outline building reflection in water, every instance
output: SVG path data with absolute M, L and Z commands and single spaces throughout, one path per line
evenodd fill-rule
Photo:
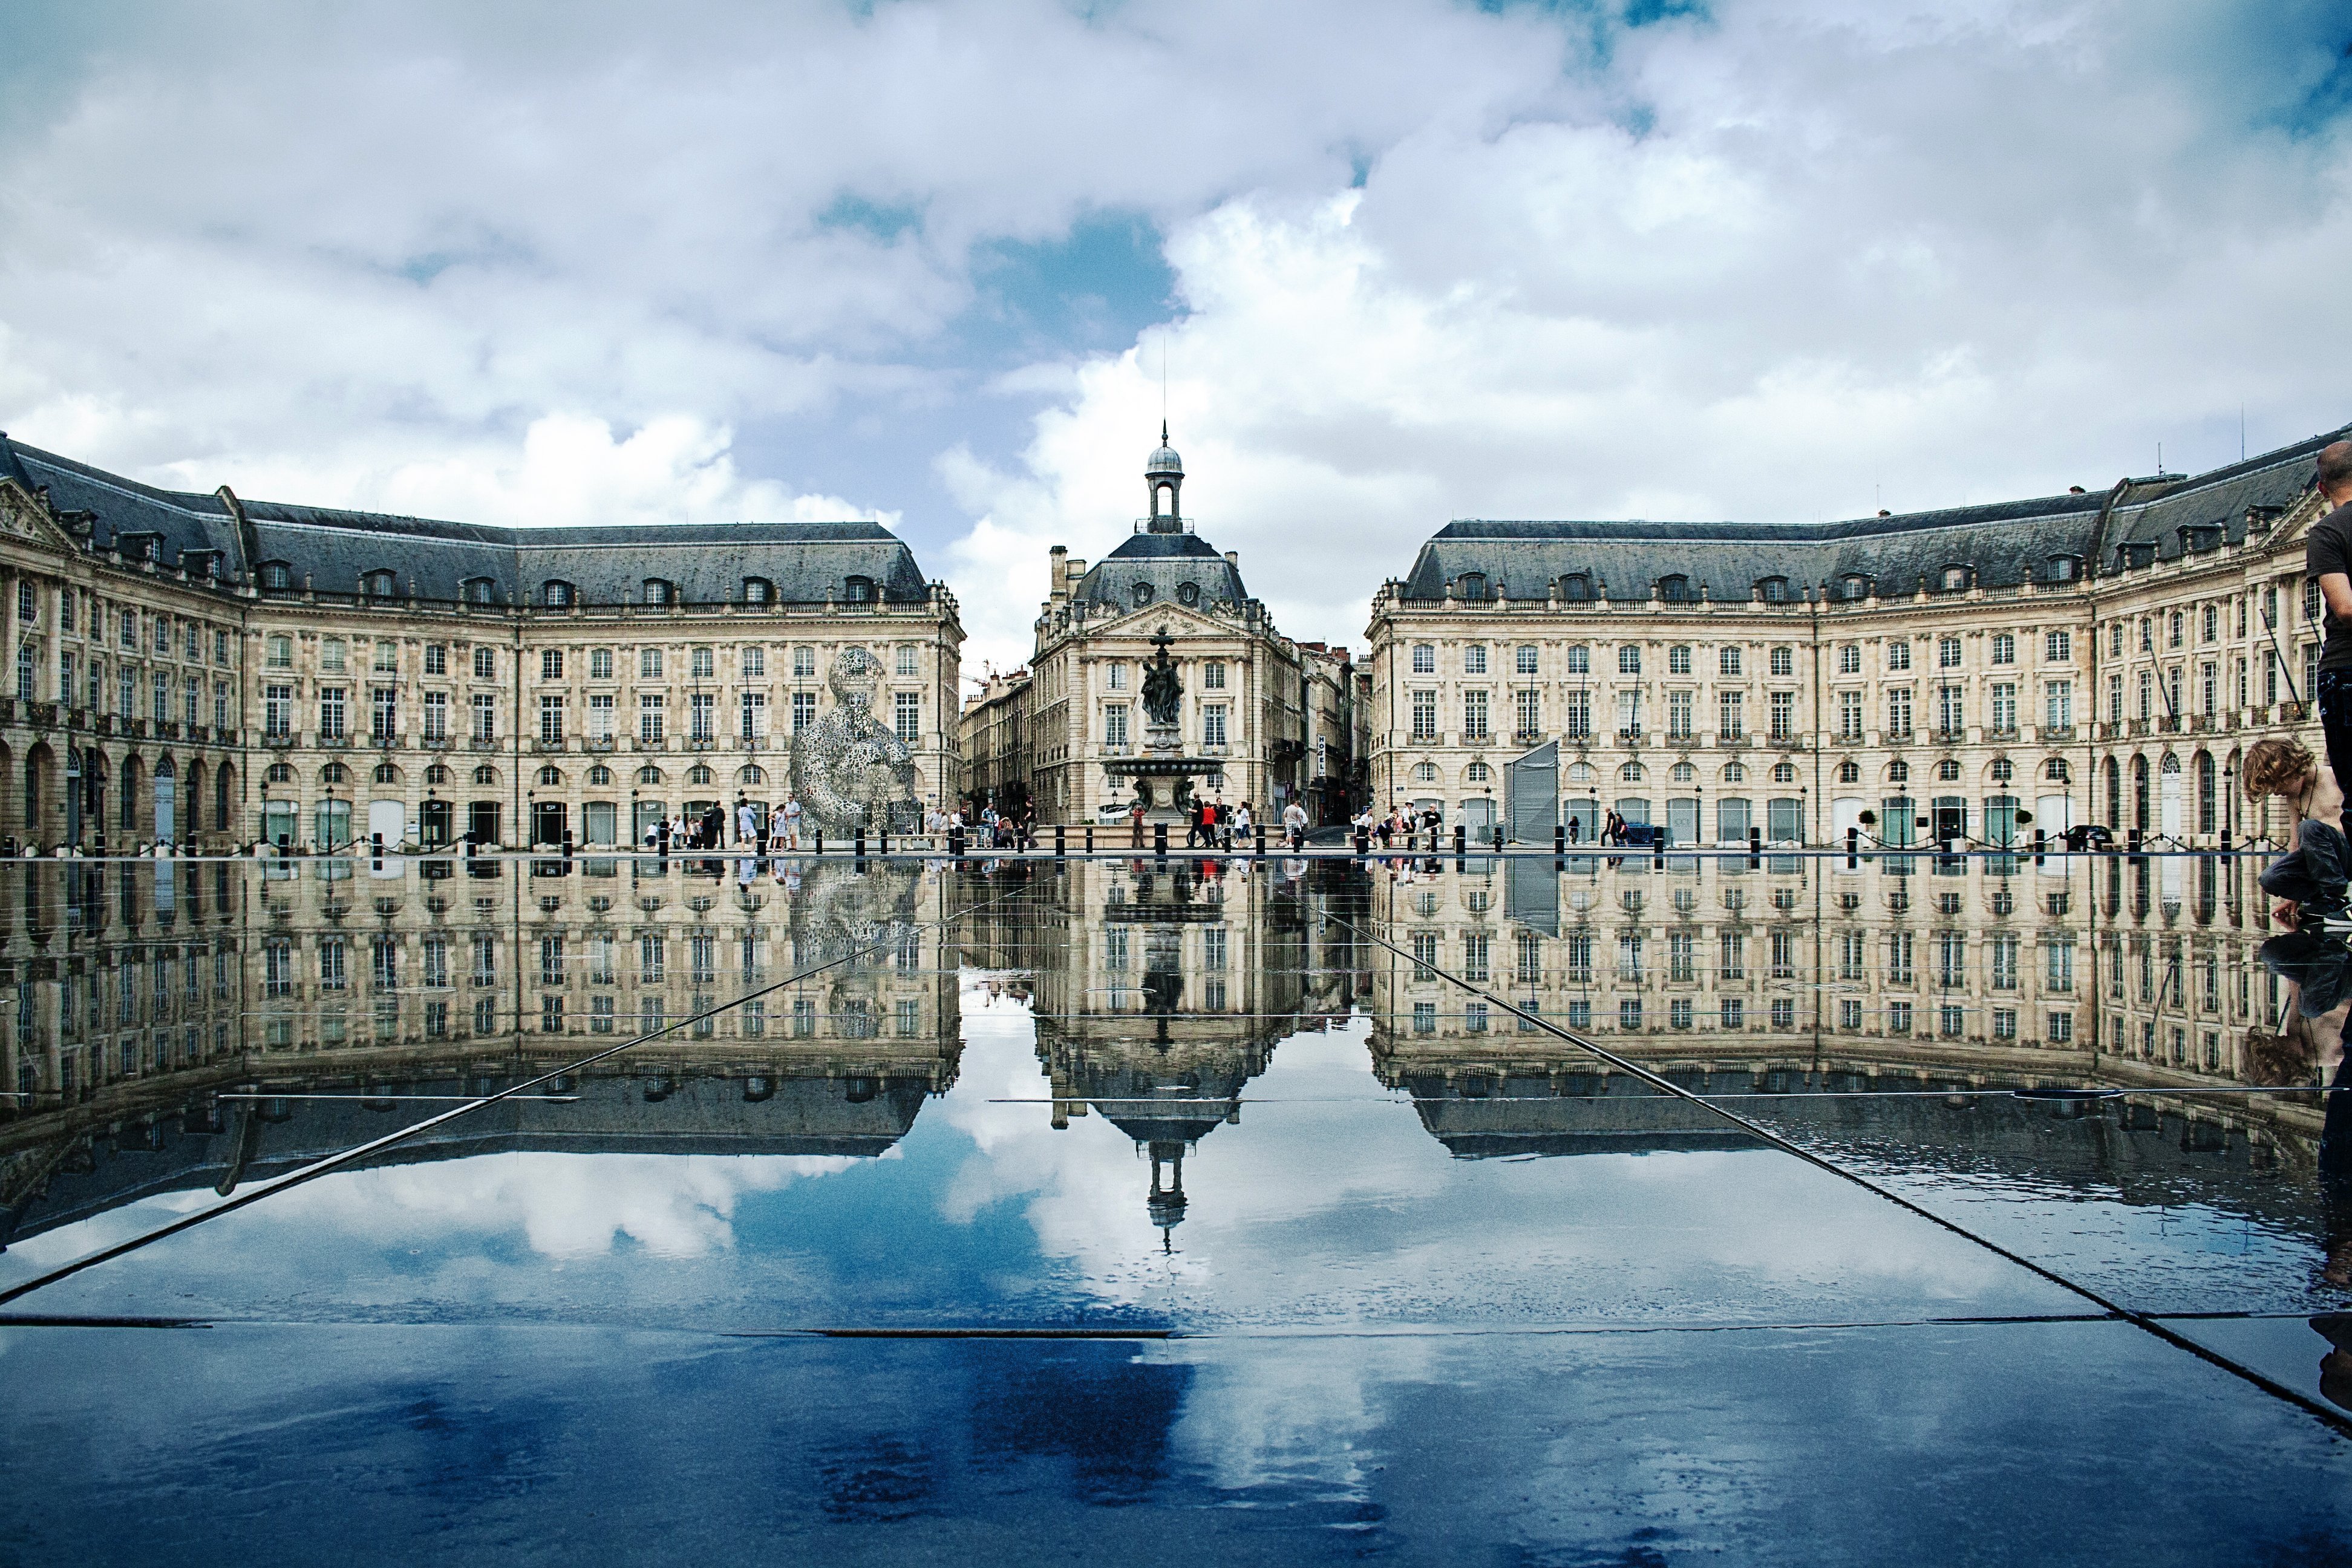
M 28 862 L 0 868 L 0 995 L 14 1003 L 3 1040 L 11 1108 L 0 1131 L 0 1240 L 37 1233 L 155 1192 L 211 1187 L 224 1194 L 572 1061 L 649 1028 L 681 1027 L 532 1098 L 499 1103 L 386 1152 L 383 1163 L 434 1160 L 499 1149 L 877 1155 L 906 1133 L 924 1102 L 954 1082 L 962 1029 L 941 927 L 960 884 L 909 861 L 820 867 L 730 860 L 410 861 Z M 794 973 L 855 953 L 862 957 L 776 989 Z
M 1348 868 L 1297 860 L 1140 859 L 1067 863 L 1035 879 L 1032 897 L 990 918 L 964 921 L 966 962 L 984 968 L 1031 973 L 1037 1055 L 1050 1085 L 1053 1126 L 1066 1130 L 1071 1118 L 1100 1114 L 1130 1139 L 1150 1167 L 1147 1208 L 1164 1242 L 1187 1213 L 1182 1163 L 1218 1125 L 1240 1122 L 1244 1088 L 1265 1070 L 1279 1041 L 1302 1030 L 1320 1031 L 1349 1019 L 1360 992 L 1361 958 L 1350 925 L 1323 918 L 1335 908 L 1360 914 L 1366 883 Z

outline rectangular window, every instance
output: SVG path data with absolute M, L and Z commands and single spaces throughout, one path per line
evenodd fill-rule
M 919 693 L 904 691 L 894 694 L 894 733 L 899 741 L 911 744 L 919 742 L 921 734 L 920 697 Z
M 1838 732 L 1840 739 L 1846 741 L 1860 741 L 1863 734 L 1863 693 L 1856 689 L 1838 692 Z
M 563 650 L 551 648 L 542 650 L 541 659 L 541 679 L 545 680 L 556 680 L 563 678 Z
M 640 696 L 640 716 L 639 737 L 641 741 L 657 742 L 664 739 L 664 696 L 657 693 L 645 693 Z
M 319 734 L 322 741 L 340 740 L 345 733 L 345 689 L 339 687 L 323 687 L 320 689 Z
M 2216 716 L 2220 695 L 2219 664 L 2214 662 L 2207 662 L 2200 667 L 2200 700 L 2202 715 L 2209 719 Z
M 564 698 L 561 695 L 541 695 L 540 700 L 539 711 L 540 721 L 539 737 L 543 743 L 561 744 L 564 737 Z
M 690 737 L 697 742 L 709 742 L 715 740 L 715 694 L 704 692 L 689 693 L 689 711 Z
M 607 648 L 590 649 L 590 679 L 597 680 L 608 680 L 614 678 L 614 660 L 612 649 Z
M 473 721 L 471 733 L 475 741 L 488 741 L 494 739 L 496 732 L 496 695 L 488 693 L 475 694 L 471 700 Z
M 743 648 L 740 653 L 741 674 L 747 678 L 764 678 L 764 647 L 753 646 Z
M 709 647 L 695 647 L 690 651 L 690 679 L 697 680 L 707 680 L 715 677 L 715 650 Z
M 1639 736 L 1643 731 L 1639 690 L 1624 690 L 1617 693 L 1618 728 L 1621 735 L 1630 738 Z
M 1618 662 L 1619 673 L 1628 675 L 1639 675 L 1642 668 L 1640 648 L 1635 646 L 1623 646 L 1619 648 Z
M 424 736 L 429 742 L 447 739 L 447 693 L 435 691 L 424 694 Z
M 1837 669 L 1840 674 L 1852 675 L 1860 673 L 1862 665 L 1861 649 L 1858 645 L 1843 645 L 1837 651 Z
M 2051 1012 L 2047 1018 L 2047 1042 L 2053 1045 L 2070 1043 L 2074 1034 L 2074 1017 L 2071 1013 Z
M 1991 933 L 1986 942 L 1990 987 L 1997 990 L 2015 990 L 2019 984 L 2019 944 L 2016 933 L 2003 931 Z
M 1227 718 L 1228 709 L 1224 703 L 1211 703 L 1203 705 L 1202 739 L 1204 746 L 1222 747 L 1228 745 Z
M 812 679 L 815 673 L 815 649 L 806 647 L 797 647 L 793 649 L 792 672 L 795 679 Z
M 2045 689 L 2045 721 L 2052 729 L 2064 729 L 2072 726 L 2072 684 L 2070 680 L 2055 680 L 2048 683 Z
M 2045 638 L 2045 660 L 2051 662 L 2071 662 L 2071 632 L 2064 630 L 2053 630 L 2047 633 Z
M 816 697 L 814 692 L 793 692 L 792 699 L 792 731 L 796 736 L 814 724 L 816 716 Z
M 1203 689 L 1219 690 L 1226 688 L 1226 667 L 1223 661 L 1212 661 L 1206 663 L 1203 668 Z
M 1568 673 L 1580 675 L 1589 673 L 1590 668 L 1590 648 L 1580 645 L 1570 647 L 1567 651 L 1567 666 Z
M 1910 688 L 1894 688 L 1887 691 L 1887 732 L 1891 739 L 1906 740 L 1911 736 L 1913 726 L 1913 693 Z
M 1489 733 L 1489 692 L 1481 689 L 1464 692 L 1464 736 L 1465 740 L 1484 740 Z
M 396 688 L 371 688 L 371 736 L 377 742 L 389 742 L 396 739 Z
M 1905 1001 L 1895 1001 L 1888 1004 L 1886 1011 L 1888 1034 L 1897 1036 L 1908 1036 L 1914 1031 L 1913 1005 Z
M 1487 673 L 1487 647 L 1482 644 L 1473 644 L 1465 647 L 1464 653 L 1464 670 L 1465 674 L 1481 675 Z
M 1694 695 L 1690 690 L 1668 692 L 1668 735 L 1674 738 L 1687 738 L 1692 734 Z
M 1668 653 L 1668 675 L 1689 676 L 1693 671 L 1692 650 L 1686 646 L 1677 646 L 1670 647 Z
M 1744 736 L 1744 694 L 1737 691 L 1719 693 L 1719 734 L 1726 739 L 1738 739 Z
M 1435 660 L 1433 645 L 1424 644 L 1415 644 L 1412 650 L 1412 671 L 1417 674 L 1429 674 L 1434 672 Z
M 1436 692 L 1428 690 L 1417 690 L 1411 693 L 1411 707 L 1412 738 L 1416 741 L 1432 741 L 1437 737 Z
M 746 691 L 740 694 L 740 737 L 746 740 L 765 739 L 769 732 L 768 703 L 766 694 L 761 692 Z
M 213 695 L 213 724 L 215 730 L 225 731 L 228 730 L 231 724 L 230 714 L 231 700 L 229 684 L 225 681 L 215 681 Z
M 588 738 L 593 741 L 608 742 L 614 738 L 616 698 L 611 693 L 598 693 L 589 696 L 588 724 Z
M 656 679 L 663 678 L 663 650 L 656 646 L 640 648 L 640 679 Z
M 265 734 L 274 737 L 284 737 L 290 733 L 291 712 L 293 704 L 292 687 L 283 685 L 272 685 L 265 687 Z
M 1937 688 L 1937 731 L 1946 735 L 1958 735 L 1965 728 L 1964 689 L 1956 685 L 1944 685 Z
M 1990 719 L 1992 728 L 1997 731 L 2011 731 L 2017 728 L 2016 686 L 2012 683 L 1993 683 L 1990 688 Z
M 324 936 L 318 940 L 319 980 L 321 990 L 337 991 L 347 989 L 346 953 L 344 940 L 339 936 Z
M 1769 673 L 1776 677 L 1789 677 L 1794 674 L 1793 649 L 1784 647 L 1770 649 Z
M 1519 645 L 1516 650 L 1516 672 L 1521 675 L 1532 676 L 1538 672 L 1538 650 L 1536 645 Z
M 1727 677 L 1737 677 L 1742 674 L 1742 650 L 1737 647 L 1725 647 L 1719 649 L 1718 659 L 1720 675 Z
M 1112 745 L 1125 745 L 1129 743 L 1127 704 L 1111 702 L 1104 707 L 1104 736 L 1106 743 Z
M 1126 668 L 1123 663 L 1111 663 L 1107 668 L 1108 690 L 1121 691 L 1127 689 Z
M 1489 962 L 1490 938 L 1485 934 L 1472 933 L 1464 937 L 1464 979 L 1474 984 L 1485 984 L 1490 977 Z
M 1540 694 L 1536 689 L 1528 689 L 1515 693 L 1517 733 L 1521 738 L 1532 739 L 1540 732 Z
M 1565 698 L 1564 729 L 1569 737 L 1579 739 L 1590 736 L 1591 729 L 1590 692 L 1581 689 L 1568 691 Z
M 168 675 L 159 671 L 152 675 L 150 695 L 150 718 L 158 724 L 167 721 L 170 718 L 170 684 Z
M 475 679 L 490 680 L 495 679 L 495 651 L 488 647 L 477 647 L 473 651 L 473 668 Z
M 919 674 L 918 660 L 918 649 L 910 645 L 898 647 L 895 650 L 895 674 L 903 677 L 911 677 Z
M 1909 670 L 1912 667 L 1911 650 L 1908 641 L 1899 638 L 1890 640 L 1885 646 L 1885 659 L 1886 668 L 1891 671 Z
M 1961 665 L 1961 639 L 1955 636 L 1939 637 L 1937 647 L 1937 668 L 1956 668 Z
M 1769 693 L 1769 735 L 1774 742 L 1785 742 L 1793 738 L 1794 731 L 1793 723 L 1795 693 L 1782 691 Z

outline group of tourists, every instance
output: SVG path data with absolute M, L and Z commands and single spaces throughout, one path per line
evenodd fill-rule
M 740 795 L 733 815 L 733 847 L 751 848 L 755 855 L 765 856 L 772 852 L 799 849 L 803 811 L 795 795 L 773 812 Z M 699 814 L 690 819 L 681 813 L 651 823 L 643 833 L 644 847 L 661 854 L 712 851 L 730 847 L 730 816 L 717 802 L 708 803 Z

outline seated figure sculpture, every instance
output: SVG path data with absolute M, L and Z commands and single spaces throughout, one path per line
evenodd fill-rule
M 877 832 L 891 826 L 895 816 L 910 820 L 915 811 L 915 767 L 911 747 L 876 718 L 872 709 L 880 687 L 880 663 L 866 647 L 849 647 L 836 654 L 827 682 L 835 702 L 833 710 L 793 738 L 791 770 L 793 783 L 806 818 L 817 831 L 845 837 L 862 827 Z

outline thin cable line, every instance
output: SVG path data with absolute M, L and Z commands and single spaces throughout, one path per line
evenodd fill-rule
M 1507 1000 L 1432 965 L 1423 965 L 1447 983 L 1485 998 L 1534 1026 L 1666 1092 L 1704 1108 L 1762 1141 L 1972 1243 L 2135 1325 L 2156 1337 L 2306 1411 L 2340 1432 L 2352 1436 L 2352 1415 L 2318 1402 L 2239 1362 L 2173 1331 L 2147 1314 L 2129 1307 L 1998 1243 L 1806 1148 L 1727 1107 L 1717 1103 L 1537 1016 L 1523 1012 Z M 1412 955 L 1377 934 L 1337 914 L 1327 914 L 1326 919 L 1407 960 Z
M 894 938 L 875 942 L 669 1025 L 655 1032 L 636 1037 L 488 1096 L 482 1097 L 253 1187 L 217 1205 L 71 1261 L 0 1292 L 0 1306 L 100 1264 L 125 1255 L 299 1184 L 303 1184 L 494 1103 L 522 1097 L 528 1091 L 730 1010 L 745 1002 L 852 963 L 867 953 L 883 950 Z M 1014 896 L 1009 892 L 985 904 L 973 905 L 943 921 L 924 923 L 941 931 L 966 915 Z

